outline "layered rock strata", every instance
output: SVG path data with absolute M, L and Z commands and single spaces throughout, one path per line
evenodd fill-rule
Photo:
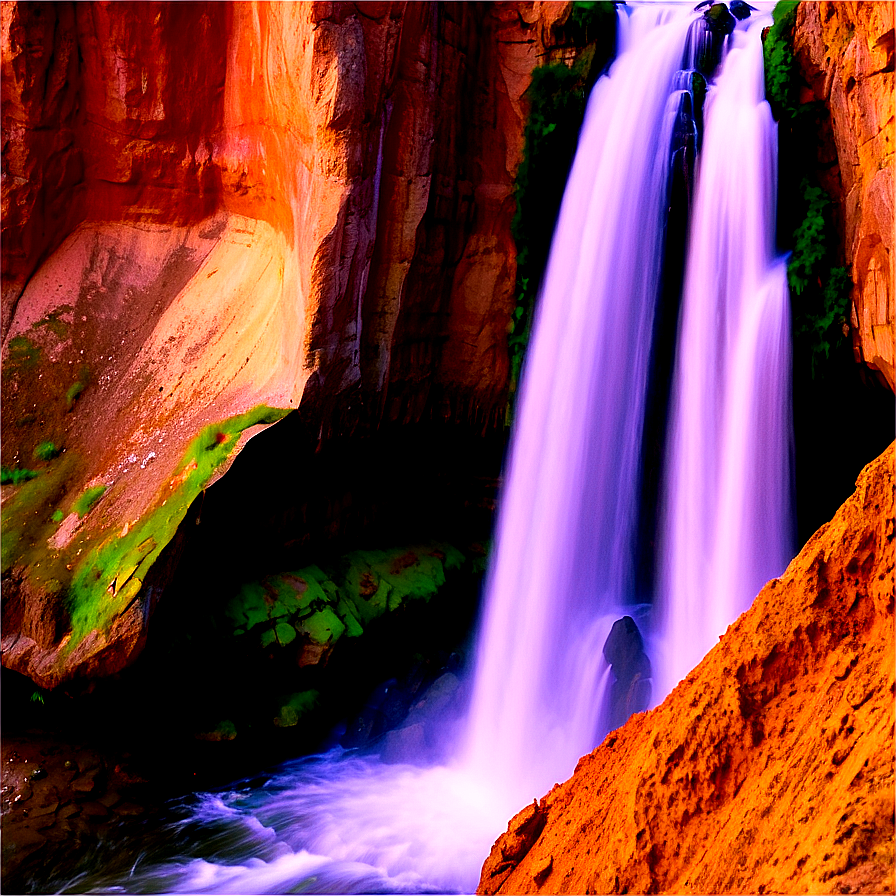
M 858 478 L 856 492 L 809 542 L 780 578 L 771 581 L 695 670 L 655 710 L 635 716 L 580 761 L 572 778 L 520 812 L 495 844 L 482 872 L 479 893 L 892 893 L 894 888 L 894 547 L 894 449 L 893 445 Z
M 823 147 L 824 185 L 839 204 L 839 217 L 844 239 L 844 253 L 853 280 L 851 330 L 856 359 L 869 365 L 892 390 L 896 390 L 894 375 L 894 267 L 896 260 L 894 253 L 894 103 L 894 5 L 888 2 L 801 2 L 798 8 L 794 40 L 794 54 L 810 89 L 802 99 L 821 101 L 829 108 L 832 146 Z

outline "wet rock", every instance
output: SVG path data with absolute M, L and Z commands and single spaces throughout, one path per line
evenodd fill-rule
M 59 805 L 58 801 L 53 801 L 38 807 L 36 806 L 31 808 L 30 813 L 30 817 L 37 817 L 55 813 L 57 810 Z
M 727 36 L 734 30 L 737 21 L 731 13 L 725 3 L 714 3 L 704 14 L 704 18 L 708 24 L 709 29 L 714 35 Z
M 604 729 L 612 730 L 621 726 L 632 714 L 645 710 L 650 703 L 652 670 L 650 662 L 644 651 L 643 637 L 631 616 L 625 616 L 614 623 L 603 649 L 604 657 L 610 665 L 614 679 L 609 690 L 605 712 Z
M 742 0 L 732 0 L 729 5 L 729 9 L 736 19 L 740 20 L 744 20 L 750 17 L 752 12 L 757 10 Z
M 75 794 L 88 794 L 93 792 L 96 788 L 96 773 L 91 773 L 81 776 L 72 781 L 70 788 Z
M 198 740 L 209 742 L 221 742 L 234 740 L 237 736 L 237 730 L 235 724 L 229 720 L 223 720 L 217 724 L 214 728 L 196 733 L 194 737 Z
M 122 802 L 115 807 L 116 814 L 122 816 L 136 816 L 141 814 L 144 812 L 144 808 L 132 802 Z
M 8 851 L 19 856 L 32 853 L 41 847 L 46 843 L 46 837 L 29 828 L 20 828 L 13 834 L 5 835 L 3 839 L 3 853 Z
M 119 794 L 113 791 L 110 791 L 97 801 L 108 808 L 111 808 L 121 801 L 121 798 Z
M 104 818 L 109 816 L 109 809 L 99 801 L 89 801 L 82 804 L 81 808 L 83 817 L 90 818 Z
M 99 754 L 92 750 L 81 750 L 74 758 L 74 764 L 81 773 L 86 773 L 101 769 L 102 765 L 102 760 Z
M 380 756 L 382 763 L 389 764 L 407 763 L 412 764 L 426 758 L 428 754 L 425 726 L 421 723 L 411 725 L 387 732 L 383 741 L 383 748 Z
M 822 103 L 830 116 L 830 127 L 822 133 L 818 151 L 818 170 L 821 184 L 838 204 L 842 243 L 836 250 L 850 262 L 852 283 L 850 329 L 856 361 L 865 362 L 891 391 L 896 390 L 896 349 L 894 345 L 894 293 L 892 260 L 896 251 L 896 231 L 893 227 L 893 196 L 894 146 L 892 136 L 896 94 L 894 90 L 894 4 L 888 3 L 853 4 L 836 2 L 817 2 L 798 5 L 794 38 L 794 56 L 808 88 L 802 99 Z
M 396 682 L 386 689 L 380 708 L 382 724 L 386 730 L 391 729 L 399 725 L 406 718 L 409 708 L 410 696 L 405 689 L 401 687 Z

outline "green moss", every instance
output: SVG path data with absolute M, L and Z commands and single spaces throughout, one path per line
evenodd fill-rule
M 79 380 L 72 384 L 72 386 L 67 390 L 65 398 L 66 402 L 66 406 L 68 410 L 72 410 L 76 401 L 82 393 L 86 387 L 86 383 Z
M 776 4 L 773 13 L 774 22 L 764 39 L 764 57 L 766 96 L 778 118 L 783 114 L 791 116 L 801 113 L 798 98 L 798 80 L 796 76 L 796 65 L 792 49 L 793 32 L 799 0 L 782 0 Z
M 51 312 L 45 317 L 34 325 L 35 330 L 42 327 L 47 329 L 61 339 L 65 338 L 68 334 L 70 329 L 69 325 L 60 318 L 65 314 L 72 312 L 74 308 L 70 305 L 63 305 Z
M 307 690 L 290 694 L 281 699 L 278 711 L 272 722 L 278 727 L 293 727 L 305 716 L 314 710 L 318 704 L 320 695 L 317 690 Z
M 56 458 L 60 453 L 61 449 L 55 445 L 52 441 L 44 441 L 36 446 L 33 453 L 36 458 L 43 461 L 50 461 Z
M 259 406 L 250 411 L 207 427 L 190 443 L 170 482 L 163 485 L 154 508 L 125 536 L 114 537 L 89 551 L 74 573 L 69 591 L 69 609 L 72 627 L 71 649 L 93 629 L 104 629 L 136 596 L 149 569 L 172 538 L 192 503 L 235 448 L 239 434 L 253 425 L 275 422 L 287 414 L 288 410 Z
M 53 570 L 46 546 L 46 540 L 52 535 L 56 528 L 52 519 L 52 508 L 57 507 L 64 499 L 68 481 L 73 475 L 77 467 L 77 455 L 72 452 L 67 452 L 62 458 L 40 476 L 23 484 L 13 496 L 4 501 L 2 512 L 2 538 L 0 542 L 0 568 L 4 574 L 16 563 L 26 567 L 41 564 L 38 578 L 46 574 L 67 582 L 65 571 Z
M 294 641 L 297 635 L 296 629 L 288 623 L 284 622 L 278 622 L 274 630 L 277 641 L 281 646 L 285 646 Z
M 355 551 L 342 557 L 330 574 L 315 565 L 266 577 L 262 581 L 246 583 L 224 608 L 224 615 L 233 634 L 240 635 L 254 631 L 262 647 L 291 644 L 298 632 L 317 644 L 333 644 L 343 636 L 356 637 L 362 634 L 367 622 L 400 608 L 407 600 L 429 600 L 445 582 L 445 571 L 460 568 L 466 561 L 465 555 L 450 544 L 436 543 L 407 549 Z
M 346 630 L 346 626 L 330 606 L 325 606 L 308 617 L 300 620 L 298 624 L 301 630 L 309 636 L 311 640 L 319 644 L 335 643 Z
M 18 374 L 27 373 L 35 369 L 41 363 L 41 349 L 26 336 L 17 336 L 10 340 L 7 361 L 5 365 L 5 370 L 12 374 Z
M 792 301 L 795 376 L 799 379 L 804 368 L 811 379 L 823 377 L 832 353 L 842 345 L 848 330 L 848 309 L 852 285 L 847 269 L 835 263 L 839 241 L 833 217 L 833 201 L 818 183 L 813 167 L 816 158 L 818 134 L 822 119 L 827 113 L 821 104 L 798 102 L 803 85 L 793 54 L 792 45 L 798 2 L 794 0 L 781 0 L 773 11 L 774 23 L 764 38 L 766 95 L 779 122 L 781 170 L 779 174 L 780 191 L 778 202 L 780 219 L 787 222 L 778 240 L 792 251 L 788 263 L 788 278 Z M 840 36 L 848 42 L 850 35 Z
M 237 728 L 233 721 L 229 719 L 225 719 L 220 721 L 208 730 L 201 731 L 195 735 L 196 739 L 211 742 L 224 742 L 234 740 L 237 736 Z
M 107 486 L 103 485 L 96 485 L 84 491 L 75 502 L 72 507 L 72 512 L 77 513 L 80 519 L 87 515 L 94 505 L 107 490 Z
M 17 485 L 35 478 L 39 475 L 39 471 L 23 468 L 18 468 L 3 466 L 0 469 L 0 484 L 10 484 Z

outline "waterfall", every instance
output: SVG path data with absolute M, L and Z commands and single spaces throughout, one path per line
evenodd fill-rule
M 264 778 L 187 800 L 162 829 L 129 852 L 116 842 L 101 873 L 87 872 L 61 886 L 60 892 L 377 893 L 472 892 L 490 846 L 514 813 L 573 772 L 576 761 L 636 704 L 647 706 L 645 684 L 653 669 L 655 702 L 692 668 L 769 577 L 782 572 L 790 554 L 789 314 L 784 261 L 774 256 L 775 132 L 764 97 L 760 32 L 768 17 L 745 20 L 724 39 L 689 5 L 643 3 L 620 8 L 618 59 L 593 90 L 552 245 L 522 382 L 478 640 L 470 710 L 453 762 L 425 769 L 337 751 L 292 762 Z
M 681 92 L 676 81 L 693 15 L 689 8 L 645 7 L 623 16 L 618 60 L 593 90 L 555 232 L 522 381 L 520 401 L 499 514 L 495 554 L 489 574 L 470 719 L 469 761 L 486 779 L 533 798 L 570 774 L 578 758 L 596 745 L 602 649 L 612 623 L 633 600 L 635 534 L 637 525 L 639 471 L 652 330 L 663 262 L 664 225 L 673 142 Z
M 746 609 L 767 580 L 782 573 L 794 551 L 791 502 L 790 315 L 785 260 L 775 257 L 776 132 L 764 92 L 760 21 L 731 35 L 728 54 L 716 84 L 710 88 L 687 262 L 675 370 L 664 488 L 660 585 L 662 649 L 661 690 L 666 693 L 698 663 L 734 619 Z

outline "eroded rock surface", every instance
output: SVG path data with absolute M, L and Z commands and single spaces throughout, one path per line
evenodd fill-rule
M 293 408 L 320 418 L 322 432 L 380 419 L 415 420 L 426 414 L 486 424 L 502 417 L 507 385 L 507 328 L 514 301 L 513 178 L 521 156 L 526 87 L 569 4 L 316 3 L 50 4 L 6 1 L 2 6 L 3 142 L 3 466 L 38 472 L 36 480 L 4 487 L 4 663 L 49 688 L 73 677 L 117 671 L 142 648 L 148 617 L 176 561 L 176 547 L 166 548 L 195 497 L 222 475 L 249 437 Z M 35 448 L 51 442 L 56 458 L 35 459 Z
M 894 375 L 894 263 L 894 103 L 894 4 L 886 2 L 802 2 L 798 8 L 793 51 L 812 92 L 803 98 L 823 101 L 830 110 L 833 151 L 820 161 L 826 166 L 824 185 L 840 205 L 840 220 L 844 235 L 844 251 L 853 280 L 851 329 L 856 358 L 875 369 L 892 390 L 896 390 Z
M 894 449 L 893 445 L 860 475 L 855 493 L 809 542 L 780 578 L 771 581 L 697 668 L 656 709 L 633 717 L 579 763 L 573 777 L 517 816 L 496 843 L 483 869 L 479 893 L 892 893 L 894 889 L 894 547 Z M 544 819 L 537 838 L 522 836 L 534 810 Z

